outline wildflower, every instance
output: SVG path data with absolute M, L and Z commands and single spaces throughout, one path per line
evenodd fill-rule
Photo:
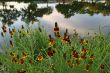
M 49 35 L 49 45 L 52 46 L 55 44 L 55 40 L 50 36 L 52 35 Z
M 9 32 L 11 32 L 11 29 L 9 27 Z
M 21 34 L 21 30 L 18 30 L 19 34 Z
M 81 53 L 85 54 L 85 52 L 86 54 L 88 50 L 87 49 L 83 47 L 81 51 Z
M 1 61 L 0 63 L 0 67 L 3 65 Z
M 14 46 L 12 40 L 10 40 L 10 45 L 13 49 Z
M 26 52 L 22 52 L 22 58 L 26 59 L 28 55 L 27 54 Z
M 88 40 L 82 39 L 80 41 L 81 46 L 82 45 L 86 45 L 88 42 Z
M 69 60 L 66 62 L 67 65 L 72 68 L 73 66 L 72 62 Z
M 77 29 L 72 30 L 74 31 L 74 35 L 77 36 L 78 36 L 78 34 L 76 30 Z
M 11 39 L 14 34 L 11 30 L 9 32 L 11 37 Z
M 26 71 L 27 70 L 23 69 L 22 70 L 17 73 L 26 73 Z
M 4 25 L 3 24 L 2 29 L 6 29 L 6 26 Z
M 95 36 L 97 33 L 94 33 Z
M 33 62 L 31 58 L 29 61 L 29 63 L 32 65 Z
M 4 24 L 2 27 L 3 32 L 6 33 L 7 32 L 6 27 Z
M 90 59 L 89 62 L 90 65 L 93 64 L 94 61 Z
M 55 36 L 59 38 L 61 38 L 61 36 L 59 32 L 57 32 Z
M 49 67 L 53 70 L 55 70 L 55 64 L 50 64 Z
M 0 62 L 0 66 L 3 65 L 2 62 Z
M 56 37 L 59 33 L 59 28 L 57 22 L 55 22 L 54 33 Z
M 88 63 L 85 68 L 86 71 L 89 71 L 90 69 L 90 65 Z
M 21 29 L 24 29 L 24 26 L 22 24 Z
M 79 65 L 80 64 L 80 60 L 78 59 L 76 59 L 76 64 Z
M 2 32 L 1 31 L 1 36 L 4 37 L 4 33 Z
M 80 39 L 80 43 L 81 45 L 84 44 L 84 39 Z
M 59 32 L 59 28 L 57 22 L 55 22 L 54 32 Z
M 66 61 L 66 53 L 65 54 L 64 52 L 63 57 Z
M 17 55 L 17 59 L 19 59 L 19 55 Z
M 14 28 L 13 27 L 12 32 L 16 32 L 16 29 Z
M 86 54 L 83 54 L 81 57 L 81 59 L 86 59 L 86 57 L 87 59 Z
M 67 28 L 65 33 L 68 34 L 68 30 Z
M 13 57 L 12 60 L 12 62 L 17 63 L 18 61 L 19 60 L 15 57 Z
M 42 55 L 38 55 L 37 58 L 38 61 L 42 61 L 43 60 L 43 56 Z
M 55 51 L 50 48 L 48 48 L 47 56 L 48 55 L 50 57 L 52 57 L 54 55 Z
M 41 33 L 42 31 L 42 29 L 40 27 L 38 28 Z
M 5 29 L 3 29 L 3 32 L 6 33 L 8 31 Z
M 15 58 L 16 57 L 16 53 L 12 52 L 10 54 L 11 57 Z
M 32 20 L 32 24 L 34 24 L 35 20 Z
M 72 51 L 72 56 L 75 58 L 79 58 L 78 52 L 75 50 Z
M 88 31 L 88 36 L 90 34 Z
M 94 54 L 91 54 L 90 56 L 90 60 L 92 60 L 93 62 L 94 58 Z
M 103 70 L 105 69 L 105 65 L 104 64 L 100 64 L 100 69 Z
M 67 33 L 64 33 L 64 36 L 63 41 L 66 43 L 70 43 L 70 36 L 67 35 Z
M 25 59 L 23 58 L 20 59 L 20 64 L 24 64 L 25 63 Z

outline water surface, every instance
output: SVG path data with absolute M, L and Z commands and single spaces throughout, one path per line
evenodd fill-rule
M 49 2 L 48 7 L 51 7 L 52 12 L 50 11 L 51 12 L 47 14 L 45 13 L 40 16 L 39 16 L 35 18 L 39 20 L 41 25 L 45 28 L 48 33 L 51 34 L 53 33 L 54 23 L 57 22 L 60 28 L 61 32 L 65 31 L 66 27 L 68 29 L 70 34 L 72 34 L 75 32 L 72 30 L 76 29 L 79 34 L 83 35 L 87 35 L 88 31 L 91 35 L 96 32 L 97 34 L 99 31 L 99 26 L 101 27 L 101 31 L 105 34 L 109 33 L 110 31 L 110 15 L 108 14 L 104 15 L 104 14 L 100 12 L 96 13 L 94 13 L 91 15 L 88 13 L 79 13 L 75 12 L 72 16 L 71 14 L 70 16 L 65 18 L 65 13 L 64 15 L 61 11 L 57 11 L 59 10 L 55 7 L 59 4 L 57 3 L 50 3 Z M 24 26 L 28 24 L 26 23 L 26 22 L 22 20 L 22 16 L 20 16 L 22 15 L 18 16 L 16 20 L 14 20 L 14 21 L 11 25 L 7 25 L 7 29 L 10 28 L 16 27 L 14 28 L 18 29 L 21 28 L 22 25 L 24 25 Z M 22 3 L 12 2 L 8 2 L 7 5 L 7 9 L 9 9 L 11 8 L 8 6 L 13 5 L 15 6 L 13 7 L 20 11 L 22 8 L 26 8 L 28 7 L 30 3 L 24 3 L 20 2 Z M 34 3 L 37 4 L 38 8 L 43 8 L 47 7 L 47 4 L 45 3 L 39 3 L 41 4 Z M 31 22 L 28 23 L 31 27 L 32 26 L 32 28 L 37 28 L 38 24 L 37 20 L 33 25 L 32 24 Z M 2 16 L 0 16 L 0 25 L 1 28 L 2 27 L 3 23 L 2 22 Z M 3 42 L 2 37 L 0 35 L 0 42 L 4 43 Z M 3 8 L 2 4 L 0 7 L 1 11 Z M 3 30 L 0 28 L 0 32 Z M 63 12 L 67 12 L 65 11 L 67 10 L 63 11 Z M 68 12 L 67 13 L 68 15 Z

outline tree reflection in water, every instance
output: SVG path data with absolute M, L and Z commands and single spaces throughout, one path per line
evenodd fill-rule
M 21 19 L 25 20 L 25 19 L 30 22 L 31 20 L 33 22 L 37 20 L 36 18 L 39 17 L 41 17 L 45 14 L 51 14 L 52 12 L 52 8 L 51 7 L 39 8 L 38 8 L 36 4 L 32 3 L 26 8 L 28 9 L 22 9 L 23 15 L 22 14 L 23 18 Z
M 2 17 L 2 23 L 6 23 L 5 24 L 7 23 L 8 25 L 13 24 L 14 20 L 17 20 L 17 17 L 21 16 L 20 15 L 20 11 L 19 11 L 16 9 L 11 10 L 10 8 L 9 10 L 7 9 L 2 10 L 1 8 L 0 13 L 0 17 Z
M 13 24 L 14 21 L 17 20 L 18 17 L 21 16 L 22 16 L 22 20 L 27 22 L 31 22 L 32 21 L 33 22 L 37 20 L 37 17 L 41 17 L 45 14 L 51 14 L 52 12 L 52 8 L 51 7 L 39 8 L 38 9 L 37 4 L 31 3 L 30 3 L 27 8 L 23 8 L 20 10 L 18 10 L 15 8 L 6 9 L 8 8 L 3 9 L 5 8 L 1 9 L 0 10 L 0 16 L 2 19 L 1 18 L 2 23 L 10 25 Z
M 96 3 L 84 2 L 80 2 L 74 1 L 70 4 L 60 4 L 56 5 L 56 7 L 57 11 L 64 15 L 66 19 L 67 18 L 68 18 L 75 15 L 76 14 L 90 14 L 88 15 L 93 16 L 95 14 L 103 14 L 103 16 L 108 16 L 110 13 L 110 5 L 106 4 L 106 2 L 104 3 L 100 3 L 94 2 Z

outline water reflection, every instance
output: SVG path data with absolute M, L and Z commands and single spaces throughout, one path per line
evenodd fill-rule
M 2 6 L 4 8 L 0 8 L 0 33 L 4 32 L 6 29 L 6 32 L 5 37 L 2 37 L 1 33 L 0 36 L 0 45 L 4 45 L 6 45 L 4 44 L 9 45 L 9 41 L 10 37 L 9 33 L 9 29 L 12 30 L 14 28 L 18 29 L 16 30 L 21 29 L 22 24 L 24 26 L 28 25 L 26 24 L 31 24 L 31 25 L 35 23 L 37 24 L 37 19 L 38 21 L 37 17 L 42 17 L 44 15 L 48 15 L 52 13 L 52 8 L 48 6 L 44 7 L 38 7 L 36 3 L 31 3 L 27 4 L 27 7 L 22 6 L 22 8 L 16 8 L 16 5 L 12 5 L 10 6 L 9 4 L 10 8 Z M 5 29 L 2 27 L 6 26 L 8 28 Z M 32 28 L 37 26 L 35 25 L 34 24 Z M 2 47 L 0 46 L 1 49 Z M 1 50 L 0 48 L 0 52 Z
M 98 29 L 100 25 L 104 27 L 104 29 L 101 29 L 107 32 L 109 32 L 109 27 L 105 27 L 108 26 L 109 26 L 109 21 L 110 15 L 109 17 L 110 12 L 109 7 L 110 9 L 110 6 L 108 2 L 102 3 L 96 2 L 90 3 L 92 2 L 84 2 L 86 1 L 79 2 L 75 1 L 69 4 L 65 3 L 56 4 L 58 3 L 49 3 L 47 6 L 47 3 L 43 4 L 32 3 L 28 3 L 24 6 L 22 3 L 19 3 L 19 5 L 17 5 L 16 2 L 10 4 L 9 7 L 1 9 L 0 16 L 2 21 L 1 25 L 6 24 L 11 25 L 9 24 L 13 24 L 17 26 L 25 24 L 20 22 L 24 22 L 33 24 L 39 20 L 44 27 L 46 28 L 49 33 L 51 33 L 50 29 L 51 30 L 52 30 L 55 22 L 58 22 L 59 26 L 60 27 L 62 31 L 67 28 L 68 28 L 70 33 L 74 32 L 73 31 L 73 29 L 77 29 L 79 33 L 83 34 L 89 32 L 94 32 L 98 31 Z M 20 6 L 19 6 L 21 4 L 21 6 L 21 8 L 19 8 Z M 13 8 L 13 4 L 15 4 L 14 6 Z M 9 4 L 8 2 L 7 4 Z M 23 4 L 25 4 L 24 2 Z M 10 6 L 11 4 L 11 8 Z
M 27 8 L 21 8 L 21 10 L 16 10 L 18 9 L 14 8 L 14 5 L 10 5 L 10 9 L 4 8 L 4 4 L 1 5 L 3 5 L 3 9 L 0 9 L 0 14 L 1 20 L 3 24 L 8 24 L 9 25 L 13 24 L 14 21 L 17 20 L 18 17 L 22 16 L 22 20 L 28 22 L 26 23 L 32 22 L 32 23 L 36 21 L 37 19 L 37 17 L 42 17 L 45 13 L 47 15 L 52 13 L 52 8 L 50 7 L 39 8 L 38 9 L 37 4 L 33 3 L 30 3 Z
M 2 10 L 1 8 L 0 12 L 0 16 L 2 19 L 1 20 L 3 24 L 8 24 L 9 25 L 13 24 L 14 20 L 17 20 L 17 17 L 21 16 L 20 15 L 20 11 L 19 11 L 16 9 L 11 10 L 10 8 L 10 10 L 4 9 Z
M 45 13 L 47 15 L 52 13 L 52 8 L 51 7 L 39 8 L 38 8 L 36 4 L 30 3 L 32 4 L 28 4 L 30 5 L 25 9 L 22 8 L 23 15 L 22 13 L 23 18 L 22 16 L 23 21 L 26 20 L 29 22 L 32 21 L 32 25 L 33 23 L 33 22 L 37 20 L 36 18 L 38 17 L 42 17 Z
M 56 7 L 58 11 L 59 12 L 65 16 L 65 18 L 68 18 L 75 15 L 76 14 L 90 14 L 88 15 L 93 16 L 95 14 L 103 14 L 101 15 L 106 16 L 110 15 L 110 5 L 109 5 L 106 3 L 94 3 L 96 2 L 92 3 L 86 2 L 80 2 L 74 1 L 70 4 L 58 4 Z

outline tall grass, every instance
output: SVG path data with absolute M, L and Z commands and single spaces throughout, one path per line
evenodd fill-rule
M 0 54 L 0 73 L 110 73 L 110 34 L 107 36 L 99 35 L 93 36 L 95 37 L 84 38 L 85 41 L 89 41 L 88 42 L 81 44 L 80 42 L 81 38 L 77 36 L 72 36 L 71 41 L 71 43 L 66 43 L 62 41 L 62 38 L 54 38 L 55 42 L 55 44 L 50 46 L 49 43 L 49 39 L 47 34 L 43 28 L 38 29 L 33 30 L 29 29 L 28 31 L 23 29 L 18 32 L 14 33 L 13 39 L 14 39 L 13 47 L 8 48 L 5 54 Z M 83 47 L 87 50 L 86 57 L 86 59 L 76 58 L 73 57 L 73 51 L 77 51 L 78 55 L 80 56 L 82 55 L 81 51 Z M 54 54 L 50 56 L 46 53 L 48 53 L 48 48 L 50 48 L 56 52 L 51 54 Z M 94 54 L 93 61 L 93 63 L 89 65 L 91 53 L 92 54 Z M 20 60 L 24 57 L 25 57 L 25 61 L 23 64 L 20 64 L 21 61 Z M 16 61 L 14 60 L 12 55 L 9 54 L 14 53 L 12 54 L 16 55 Z M 37 58 L 39 55 L 44 58 L 38 60 L 38 58 Z M 99 66 L 104 65 L 104 68 L 103 68 Z M 79 62 L 78 64 L 76 61 L 77 59 Z M 23 54 L 24 51 L 25 55 L 25 56 Z

